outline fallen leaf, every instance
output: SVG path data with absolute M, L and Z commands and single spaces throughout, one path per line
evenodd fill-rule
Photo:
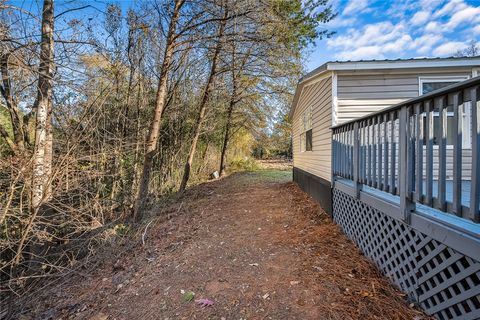
M 89 320 L 106 320 L 108 319 L 108 315 L 105 314 L 101 312 L 91 317 Z
M 202 298 L 202 299 L 195 300 L 195 302 L 203 307 L 212 306 L 213 306 L 214 302 L 208 299 L 206 299 Z
M 373 296 L 373 294 L 368 291 L 364 290 L 363 290 L 359 292 L 359 296 L 360 295 L 363 297 Z

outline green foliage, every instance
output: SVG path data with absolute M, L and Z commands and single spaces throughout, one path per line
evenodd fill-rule
M 259 134 L 253 149 L 253 156 L 258 159 L 283 158 L 288 159 L 292 158 L 291 123 L 286 115 L 283 119 L 275 123 L 271 132 L 264 131 Z
M 191 291 L 188 291 L 184 293 L 182 297 L 185 302 L 189 302 L 193 301 L 194 297 L 195 297 L 195 293 Z
M 236 159 L 231 161 L 229 167 L 231 171 L 252 171 L 258 169 L 258 165 L 256 164 L 255 160 L 251 158 L 246 157 L 244 158 Z
M 324 29 L 319 31 L 319 25 L 328 22 L 336 16 L 327 0 L 288 0 L 278 1 L 272 0 L 273 11 L 284 20 L 285 25 L 283 31 L 283 41 L 297 49 L 300 50 L 313 43 L 316 39 L 320 39 L 324 37 L 329 37 L 334 33 Z
M 13 130 L 8 111 L 4 106 L 0 105 L 0 124 L 6 130 L 10 137 L 13 137 Z M 10 149 L 7 144 L 5 140 L 0 135 L 0 155 L 4 155 L 9 154 L 11 150 Z
M 116 235 L 121 236 L 126 236 L 128 233 L 130 229 L 131 228 L 127 225 L 122 223 L 115 225 L 113 229 L 114 229 Z
M 285 182 L 292 181 L 292 172 L 290 169 L 286 170 L 276 170 L 267 169 L 263 170 L 258 170 L 256 173 L 262 181 L 263 180 L 281 182 Z

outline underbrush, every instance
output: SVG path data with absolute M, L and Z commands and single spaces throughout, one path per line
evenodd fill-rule
M 238 159 L 232 160 L 230 163 L 230 171 L 234 172 L 235 171 L 252 171 L 260 169 L 260 168 L 255 160 L 251 158 L 240 158 Z

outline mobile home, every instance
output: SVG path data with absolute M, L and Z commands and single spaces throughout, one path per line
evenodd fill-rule
M 452 84 L 480 75 L 480 57 L 446 58 L 422 59 L 327 62 L 303 77 L 298 84 L 291 109 L 293 149 L 294 180 L 305 191 L 318 201 L 327 212 L 331 212 L 332 152 L 331 140 L 332 136 L 331 127 L 356 119 Z M 453 142 L 453 131 L 447 132 L 447 161 L 451 161 L 450 146 Z M 464 153 L 471 153 L 471 137 L 464 134 Z M 468 126 L 470 115 L 466 111 L 464 124 Z M 448 111 L 448 123 L 453 120 L 453 112 Z M 468 165 L 464 165 L 464 176 L 469 176 Z M 451 167 L 447 165 L 447 177 L 452 176 Z M 472 157 L 466 156 L 464 162 Z

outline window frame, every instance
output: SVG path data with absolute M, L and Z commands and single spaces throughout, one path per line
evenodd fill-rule
M 305 152 L 309 152 L 313 151 L 313 110 L 312 106 L 307 106 L 309 107 L 306 107 L 302 114 L 302 129 L 300 135 L 300 150 L 302 153 Z M 312 131 L 311 148 L 310 150 L 307 150 L 307 134 L 305 134 L 309 131 Z
M 480 68 L 472 68 L 472 77 L 476 77 L 480 76 Z
M 463 76 L 422 76 L 418 77 L 419 89 L 418 87 L 419 92 L 419 96 L 423 95 L 423 83 L 442 82 L 459 82 L 467 80 L 471 78 L 468 74 Z M 462 144 L 462 149 L 471 149 L 471 137 L 468 141 L 463 141 Z M 453 149 L 453 145 L 446 144 L 446 149 Z M 453 112 L 447 112 L 447 117 L 453 117 Z M 433 117 L 439 117 L 439 113 L 434 111 Z M 433 145 L 433 149 L 438 149 L 439 145 Z M 425 113 L 423 116 L 425 117 Z
M 419 92 L 418 90 L 419 96 L 423 95 L 423 84 L 433 82 L 433 83 L 437 82 L 459 82 L 467 80 L 471 77 L 467 75 L 463 76 L 422 76 L 418 77 L 419 83 Z

